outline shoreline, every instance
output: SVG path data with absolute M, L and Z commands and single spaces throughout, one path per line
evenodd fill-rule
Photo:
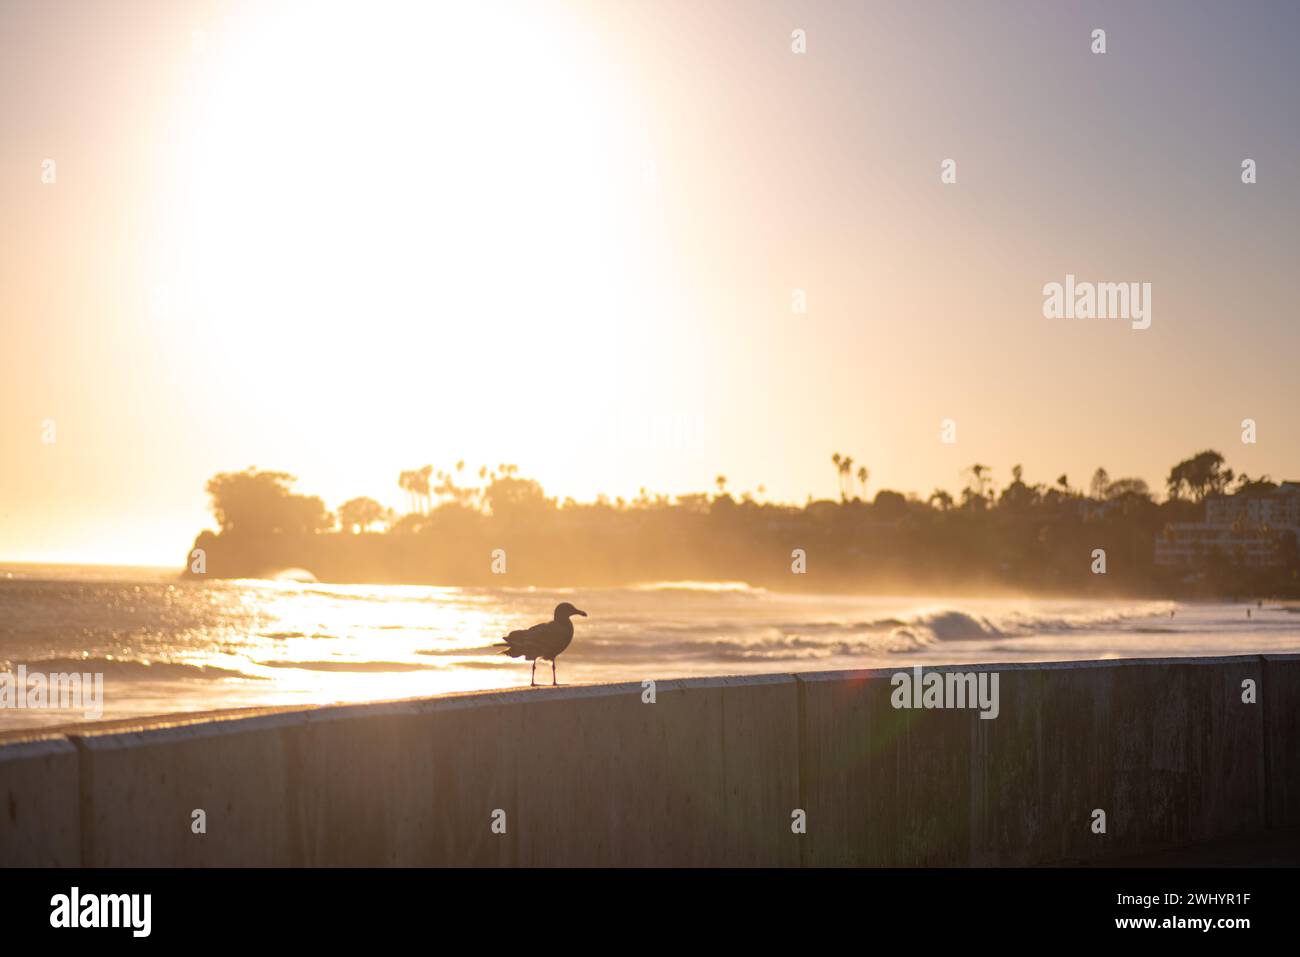
M 976 583 L 953 590 L 931 587 L 900 588 L 896 587 L 862 588 L 835 581 L 819 581 L 800 588 L 780 587 L 787 579 L 751 580 L 728 578 L 704 578 L 655 580 L 630 578 L 611 583 L 535 580 L 524 580 L 512 575 L 508 584 L 499 579 L 470 581 L 352 578 L 302 580 L 276 577 L 274 572 L 267 577 L 189 573 L 184 567 L 66 563 L 40 563 L 0 562 L 0 581 L 99 582 L 160 582 L 164 583 L 241 582 L 280 584 L 288 582 L 336 587 L 416 587 L 467 590 L 514 589 L 571 593 L 580 589 L 648 591 L 679 588 L 724 591 L 728 585 L 785 596 L 822 595 L 836 597 L 887 598 L 939 598 L 947 600 L 1003 599 L 1016 600 L 1176 601 L 1191 604 L 1238 604 L 1275 603 L 1283 607 L 1293 602 L 1300 611 L 1300 594 L 1219 594 L 1201 590 L 1165 590 L 1108 588 L 1039 591 L 1000 583 Z M 66 573 L 45 577 L 17 573 L 18 569 L 66 570 Z M 101 574 L 81 578 L 72 573 L 81 570 L 93 570 Z M 147 572 L 149 577 L 133 578 L 127 572 Z

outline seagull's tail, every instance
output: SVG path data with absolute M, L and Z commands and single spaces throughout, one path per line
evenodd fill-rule
M 501 649 L 500 654 L 506 655 L 512 657 L 521 657 L 525 654 L 520 648 L 510 643 L 508 639 L 491 646 L 491 647 Z

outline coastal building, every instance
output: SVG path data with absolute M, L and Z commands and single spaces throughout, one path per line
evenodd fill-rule
M 1287 481 L 1281 484 L 1276 491 L 1259 494 L 1218 495 L 1207 497 L 1205 524 L 1218 526 L 1239 524 L 1246 527 L 1293 528 L 1300 527 L 1300 482 Z
M 1205 521 L 1197 523 L 1169 523 L 1155 538 L 1155 562 L 1159 567 L 1202 566 L 1216 554 L 1234 564 L 1250 567 L 1265 567 L 1279 563 L 1278 541 L 1285 532 L 1300 537 L 1300 482 L 1288 481 L 1268 491 L 1208 496 L 1205 502 Z

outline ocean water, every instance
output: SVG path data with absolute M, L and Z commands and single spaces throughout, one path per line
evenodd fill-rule
M 576 640 L 558 661 L 561 684 L 689 676 L 965 663 L 1300 652 L 1300 605 L 1192 604 L 1177 602 L 784 595 L 739 584 L 668 583 L 630 588 L 573 590 L 436 588 L 419 586 L 357 586 L 258 580 L 182 582 L 173 573 L 154 570 L 0 565 L 0 673 L 102 673 L 104 718 L 261 706 L 366 701 L 528 685 L 529 664 L 502 656 L 489 646 L 507 631 L 548 619 L 556 603 L 569 600 L 590 614 L 575 620 Z M 0 707 L 0 731 L 87 720 L 83 709 Z M 538 681 L 551 682 L 549 664 L 538 664 Z

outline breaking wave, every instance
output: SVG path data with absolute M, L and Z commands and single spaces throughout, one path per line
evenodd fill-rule
M 893 634 L 901 640 L 915 640 L 920 646 L 938 642 L 988 640 L 1106 629 L 1111 630 L 1126 622 L 1167 612 L 1174 605 L 1169 602 L 1149 602 L 1134 606 L 1069 614 L 1041 615 L 1013 612 L 995 617 L 987 617 L 950 609 L 924 613 L 895 628 Z
M 748 624 L 731 619 L 703 621 L 682 619 L 660 622 L 643 632 L 614 623 L 604 635 L 588 634 L 580 654 L 608 662 L 641 659 L 647 654 L 682 660 L 730 662 L 761 661 L 801 661 L 840 657 L 904 654 L 951 642 L 1001 643 L 1036 636 L 1116 630 L 1123 622 L 1132 622 L 1127 629 L 1134 632 L 1150 629 L 1151 616 L 1167 612 L 1169 604 L 1153 602 L 1126 608 L 1049 615 L 1014 612 L 991 616 L 949 607 L 927 610 L 909 616 L 869 619 L 766 622 Z M 447 654 L 466 653 L 466 649 L 448 650 Z

